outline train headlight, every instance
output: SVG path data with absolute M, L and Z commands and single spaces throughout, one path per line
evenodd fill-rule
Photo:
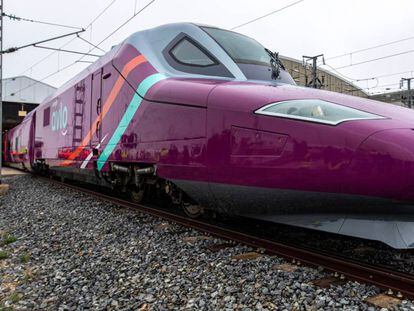
M 301 99 L 299 100 L 291 100 L 272 103 L 265 106 L 255 111 L 256 115 L 257 114 L 301 120 L 332 125 L 336 125 L 342 122 L 354 120 L 385 119 L 384 117 L 350 107 L 344 106 L 323 100 L 315 99 Z

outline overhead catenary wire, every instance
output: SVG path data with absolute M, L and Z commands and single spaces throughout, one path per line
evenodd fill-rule
M 379 85 L 379 79 L 382 78 L 401 75 L 411 73 L 411 76 L 414 76 L 414 69 L 409 70 L 400 72 L 396 72 L 380 75 L 364 78 L 352 78 L 346 75 L 345 75 L 338 71 L 329 64 L 324 64 L 332 70 L 322 69 L 321 75 L 324 71 L 325 72 L 331 75 L 333 70 L 338 76 L 344 80 L 340 81 L 340 85 L 344 85 L 348 84 L 354 90 L 350 90 L 346 92 L 352 92 L 361 91 L 378 88 L 382 87 L 389 86 L 388 84 Z M 353 83 L 357 82 L 368 81 L 371 80 L 375 80 L 376 84 L 372 86 L 366 87 L 362 87 Z M 306 77 L 305 74 L 294 69 L 291 76 L 294 77 L 295 81 L 301 77 Z M 324 85 L 325 88 L 337 85 L 336 83 Z M 396 85 L 399 83 L 393 83 L 389 85 Z
M 340 86 L 340 88 L 346 87 L 353 88 L 349 90 L 344 90 L 348 93 L 351 93 L 359 91 L 363 91 L 363 89 L 357 85 L 345 79 L 339 81 L 339 84 L 337 83 L 324 84 L 323 87 L 325 89 L 330 88 L 333 86 Z M 298 82 L 297 78 L 298 80 L 302 77 L 308 77 L 306 74 L 298 71 L 294 71 L 294 73 L 291 73 L 295 81 Z M 333 73 L 327 70 L 325 70 L 321 72 L 322 76 L 324 74 L 322 73 L 331 74 Z M 377 86 L 378 84 L 378 79 L 377 81 Z
M 367 90 L 367 91 L 374 88 L 376 89 L 381 88 L 387 88 L 391 86 L 398 86 L 400 85 L 399 81 L 398 83 L 390 83 L 386 84 L 378 85 L 374 87 L 369 87 L 361 88 L 361 90 Z M 370 96 L 371 95 L 376 94 L 384 94 L 388 92 L 371 92 Z M 394 90 L 398 90 L 401 88 L 394 88 Z
M 267 17 L 274 14 L 291 7 L 304 1 L 306 0 L 300 0 L 295 2 L 294 2 L 276 10 L 270 12 L 266 14 L 253 19 L 249 21 L 243 23 L 232 28 L 230 29 L 233 30 L 240 28 L 257 21 Z
M 369 93 L 369 96 L 387 95 L 391 95 L 393 93 L 401 92 L 401 89 L 399 87 L 399 83 L 394 83 L 396 84 L 391 84 L 396 86 L 398 87 L 388 87 L 387 86 L 386 91 L 373 91 Z
M 138 15 L 141 13 L 155 2 L 157 1 L 155 0 L 151 0 L 151 1 L 138 11 L 136 12 L 129 18 L 124 22 L 108 35 L 97 44 L 95 45 L 99 46 L 100 45 L 112 36 L 127 24 Z M 300 0 L 303 1 L 305 0 Z
M 98 43 L 96 45 L 91 43 L 91 45 L 94 47 L 92 48 L 91 48 L 87 51 L 89 52 L 93 51 L 95 48 L 100 49 L 99 45 L 100 45 L 108 39 L 122 28 L 138 15 L 155 2 L 157 0 L 152 0 L 148 3 L 142 8 L 137 12 L 136 12 L 129 18 L 124 22 L 108 35 L 105 37 Z M 83 59 L 86 55 L 83 55 L 81 58 L 76 61 L 75 62 L 75 63 Z
M 410 36 L 412 37 L 409 37 L 397 40 L 392 41 L 366 48 L 361 49 L 346 53 L 338 55 L 331 57 L 326 58 L 326 60 L 330 60 L 339 58 L 356 54 L 378 48 L 387 46 L 398 43 L 414 39 L 414 36 Z
M 96 45 L 89 41 L 79 36 L 79 40 L 80 39 L 85 42 L 94 47 L 88 51 L 95 49 L 100 49 L 101 51 L 105 51 L 98 46 L 107 40 L 139 14 L 152 4 L 155 0 L 151 1 L 139 11 L 135 13 L 112 32 L 97 44 Z M 271 12 L 267 14 L 235 27 L 232 29 L 235 29 L 254 22 L 261 19 L 287 8 L 304 1 L 305 0 L 300 0 L 282 8 Z M 349 80 L 356 81 L 374 80 L 379 77 L 375 77 L 363 79 L 355 79 L 347 77 L 341 73 L 335 70 L 344 68 L 349 66 L 338 67 L 340 68 L 334 68 L 329 65 L 327 65 L 336 71 L 340 75 L 344 77 Z M 97 15 L 94 19 L 85 29 L 91 26 L 99 17 L 103 15 L 106 10 L 118 0 L 113 0 L 104 10 Z M 40 81 L 42 81 L 65 69 L 71 66 L 66 66 L 53 73 L 49 76 L 45 77 Z M 389 55 L 391 56 L 382 57 L 377 59 L 360 62 L 363 63 L 373 61 L 389 57 L 397 56 L 395 55 Z M 55 51 L 39 61 L 35 65 L 42 62 L 53 54 L 58 52 Z M 87 54 L 86 52 L 80 59 L 71 64 L 72 65 L 82 61 L 82 60 Z M 353 52 L 353 53 L 373 48 L 375 47 L 370 47 L 372 48 L 363 49 Z M 404 38 L 406 39 L 397 40 L 400 41 L 408 40 L 411 38 Z M 65 44 L 66 45 L 73 41 L 73 39 Z M 410 50 L 412 51 L 407 51 L 407 53 L 414 51 L 414 50 Z M 390 75 L 384 75 L 380 77 L 389 76 Z M 355 63 L 353 65 L 357 65 L 360 63 Z M 28 70 L 29 70 L 34 66 L 32 65 Z M 387 43 L 387 45 L 391 44 L 391 43 Z M 392 75 L 397 75 L 395 74 L 389 74 Z M 375 87 L 370 87 L 369 89 Z M 393 43 L 397 42 L 396 40 Z M 399 55 L 400 53 L 396 54 Z
M 85 55 L 90 56 L 97 57 L 101 57 L 102 55 L 93 54 L 85 52 L 81 52 L 77 51 L 64 49 L 58 48 L 49 47 L 45 46 L 41 46 L 36 44 L 32 45 L 37 48 L 45 49 L 49 50 L 53 50 L 59 52 L 63 52 L 77 54 Z
M 348 76 L 345 75 L 337 70 L 337 69 L 330 65 L 326 63 L 319 66 L 324 66 L 328 67 L 337 74 L 344 78 L 348 80 L 357 82 L 361 81 L 372 80 L 376 79 L 378 77 L 373 77 L 358 79 L 352 78 Z
M 90 29 L 94 22 L 95 23 L 108 9 L 118 0 L 112 0 L 107 6 L 92 19 L 86 27 L 84 27 L 85 30 Z M 34 63 L 29 67 L 23 71 L 18 74 L 19 77 L 28 71 L 32 70 L 34 67 L 40 64 L 57 53 L 57 51 L 53 51 L 44 57 Z M 64 48 L 77 39 L 77 37 L 73 38 L 62 45 L 58 48 Z
M 13 93 L 15 94 L 19 93 L 26 89 L 30 88 L 30 87 L 51 77 L 62 71 L 67 69 L 78 63 L 82 63 L 82 59 L 86 56 L 88 55 L 85 54 L 75 61 L 40 79 L 40 80 L 36 81 L 31 84 L 27 85 L 26 87 L 22 88 L 15 92 Z M 129 18 L 117 28 L 103 39 L 97 44 L 96 45 L 97 47 L 105 41 L 118 31 L 134 18 L 156 1 L 157 0 L 152 0 L 141 9 L 137 12 L 133 14 L 133 16 Z M 95 49 L 96 47 L 92 47 L 94 48 L 89 49 L 88 53 Z M 110 4 L 111 5 L 117 0 L 113 0 Z M 57 54 L 57 51 L 52 52 Z M 87 26 L 88 28 L 92 23 Z
M 414 69 L 409 70 L 400 72 L 387 74 L 375 76 L 367 78 L 360 78 L 356 79 L 348 77 L 337 71 L 335 71 L 336 73 L 349 80 L 356 81 L 354 82 L 359 82 L 364 81 L 377 79 L 386 77 L 397 76 L 409 73 L 414 74 Z M 326 66 L 330 67 L 331 69 L 335 69 L 331 66 L 326 64 Z
M 363 61 L 342 66 L 334 68 L 337 69 L 335 70 L 346 68 L 363 64 L 377 61 L 381 60 L 398 56 L 406 54 L 413 53 L 414 51 L 414 49 L 410 50 L 393 54 L 380 57 Z
M 101 12 L 96 15 L 94 19 L 84 28 L 87 29 L 97 20 L 117 1 L 118 0 L 112 0 Z
M 401 72 L 397 72 L 381 75 L 375 76 L 368 78 L 352 79 L 356 82 L 359 82 L 372 80 L 376 80 L 376 84 L 372 86 L 362 87 L 355 84 L 349 81 L 351 78 L 345 76 L 338 72 L 337 73 L 342 76 L 346 80 L 338 82 L 342 89 L 343 86 L 348 84 L 348 86 L 355 89 L 349 90 L 344 90 L 348 93 L 352 93 L 358 91 L 362 91 L 366 93 L 370 96 L 374 94 L 384 94 L 389 91 L 388 86 L 395 86 L 399 85 L 399 83 L 379 84 L 379 79 L 381 78 L 401 75 L 411 73 L 411 76 L 414 77 L 414 69 L 406 71 Z M 369 92 L 369 90 L 381 88 L 384 88 L 387 87 L 387 92 Z M 334 83 L 332 84 L 324 85 L 325 88 L 328 88 L 332 86 L 339 85 Z M 295 72 L 301 76 L 306 76 L 299 72 Z M 330 68 L 332 66 L 326 65 Z
M 36 81 L 24 87 L 13 93 L 15 94 L 19 93 L 26 89 L 31 87 L 39 82 L 42 82 L 47 79 L 68 68 L 80 62 L 76 61 L 64 67 L 42 78 L 38 81 Z M 103 10 L 96 15 L 88 25 L 84 28 L 85 30 L 91 27 L 95 21 L 96 22 L 117 0 L 112 0 Z M 59 52 L 57 51 L 53 51 L 33 64 L 27 69 L 21 72 L 18 76 L 20 76 L 27 72 L 27 71 L 31 70 L 36 66 L 43 62 L 55 54 Z M 79 37 L 75 37 L 70 40 L 58 48 L 63 48 L 65 47 L 78 38 Z
M 399 83 L 391 83 L 387 84 L 384 84 L 376 86 L 375 88 L 382 88 L 390 86 L 399 85 Z M 363 88 L 361 89 L 368 90 L 374 88 L 372 87 L 365 87 L 367 88 Z
M 47 79 L 55 75 L 60 72 L 69 68 L 76 64 L 76 62 L 73 62 L 69 64 L 47 75 L 41 78 L 41 79 L 34 82 L 23 88 L 18 90 L 19 91 L 14 92 L 11 94 L 9 96 L 13 94 L 14 95 L 23 91 L 26 89 L 30 88 L 30 87 L 39 83 L 40 82 L 42 82 Z
M 103 52 L 106 53 L 106 51 L 96 45 L 82 37 L 78 35 L 77 37 L 83 41 L 96 48 L 97 49 L 98 49 Z
M 344 78 L 349 81 L 358 82 L 373 80 L 376 80 L 376 85 L 370 87 L 362 88 L 358 86 L 357 88 L 361 90 L 366 90 L 378 88 L 388 86 L 396 85 L 399 83 L 394 83 L 386 85 L 379 85 L 379 79 L 387 77 L 403 75 L 404 74 L 411 73 L 412 76 L 414 76 L 414 69 L 409 70 L 400 72 L 396 72 L 392 73 L 369 77 L 367 78 L 357 78 L 359 79 L 352 78 L 343 74 L 330 65 L 325 63 L 324 66 L 328 67 L 336 73 L 343 78 Z
M 377 86 L 379 77 L 373 77 L 361 79 L 356 79 L 350 78 L 336 70 L 340 69 L 372 62 L 384 59 L 414 52 L 414 50 L 410 50 L 404 52 L 398 53 L 360 62 L 335 68 L 329 65 L 326 65 L 329 67 L 341 76 L 349 80 L 358 82 L 360 81 L 373 80 L 377 80 Z M 357 50 L 332 57 L 326 58 L 326 60 L 330 60 L 349 55 L 351 55 L 378 48 L 394 44 L 405 41 L 414 39 L 414 36 L 388 42 L 370 47 Z M 244 26 L 271 15 L 304 1 L 305 0 L 300 0 L 302 1 L 297 1 L 279 9 L 244 23 L 234 27 L 230 30 L 234 30 Z M 386 75 L 380 76 L 383 77 L 390 76 L 395 74 Z
M 333 67 L 327 64 L 325 65 L 329 67 L 333 70 L 340 76 L 345 80 L 339 82 L 341 86 L 346 85 L 346 84 L 350 87 L 355 89 L 347 91 L 348 93 L 351 92 L 362 91 L 366 90 L 395 85 L 399 83 L 385 84 L 379 85 L 379 79 L 381 78 L 395 76 L 410 73 L 414 77 L 414 69 L 406 71 L 401 72 L 397 72 L 381 75 L 365 78 L 354 79 L 344 75 L 337 71 L 335 71 Z M 361 87 L 355 84 L 351 80 L 358 82 L 373 80 L 376 80 L 376 84 L 374 86 L 366 87 Z M 293 75 L 297 75 L 297 79 L 298 78 L 307 76 L 305 74 L 298 71 L 295 71 Z M 336 86 L 339 84 L 333 83 L 331 84 L 324 85 L 325 88 L 328 88 L 332 86 Z M 326 70 L 329 75 L 330 71 Z
M 414 71 L 414 70 L 410 70 L 412 71 L 407 71 L 403 72 L 388 74 L 383 75 L 365 79 L 358 79 L 354 81 L 358 82 L 372 80 L 376 80 L 376 84 L 374 86 L 366 87 L 361 87 L 354 85 L 354 86 L 356 89 L 352 91 L 362 90 L 363 91 L 368 91 L 374 89 L 382 88 L 392 86 L 399 85 L 399 83 L 395 83 L 383 84 L 379 85 L 379 78 L 387 77 L 404 74 L 405 73 L 413 73 Z M 377 94 L 382 94 L 385 92 L 381 92 Z M 368 95 L 372 95 L 374 93 L 372 93 Z M 341 84 L 343 83 L 341 80 Z
M 78 60 L 77 59 L 76 63 L 87 63 L 91 64 L 95 62 L 92 61 Z
M 393 83 L 378 85 L 378 82 L 377 85 L 369 87 L 358 87 L 352 90 L 346 90 L 347 93 L 350 93 L 358 91 L 362 91 L 366 93 L 370 96 L 374 94 L 383 94 L 388 92 L 369 92 L 369 90 L 373 89 L 384 88 L 386 87 L 399 85 L 399 83 Z M 343 83 L 345 83 L 341 81 L 340 84 L 343 89 Z M 329 87 L 332 85 L 327 85 L 324 87 Z M 333 85 L 335 85 L 334 83 Z
M 18 74 L 17 76 L 20 76 L 29 71 L 33 69 L 33 68 L 52 56 L 57 53 L 57 51 L 53 51 L 45 56 L 34 63 L 29 67 Z M 65 43 L 58 48 L 63 48 L 70 44 L 72 42 L 78 38 L 76 37 L 73 38 Z
M 407 73 L 411 73 L 411 75 L 414 75 L 414 69 L 412 69 L 407 71 L 395 73 L 382 75 L 376 77 L 379 78 L 387 77 L 391 76 L 402 75 Z
M 22 18 L 24 17 L 19 17 L 15 15 L 3 13 L 2 16 L 8 17 L 11 20 L 18 21 L 22 21 L 36 23 L 50 26 L 54 26 L 72 29 L 81 29 L 83 28 L 79 27 L 67 25 L 57 23 L 41 21 L 32 19 Z
M 81 63 L 80 59 L 79 59 L 53 72 L 43 77 L 39 80 L 37 80 L 30 84 L 8 95 L 11 96 L 20 93 L 25 90 L 39 83 L 44 81 L 49 78 L 71 67 L 78 63 Z
M 74 32 L 50 38 L 35 42 L 35 43 L 26 44 L 22 46 L 16 47 L 12 47 L 5 50 L 0 51 L 1 55 L 2 54 L 12 53 L 25 48 L 30 47 L 38 45 L 36 44 L 44 43 L 62 38 L 73 35 L 77 35 L 81 32 L 82 32 L 86 31 L 84 29 Z
M 381 75 L 373 77 L 355 79 L 345 75 L 337 70 L 338 69 L 346 68 L 367 63 L 398 56 L 410 53 L 412 53 L 414 50 L 405 51 L 400 53 L 393 54 L 381 57 L 347 65 L 334 68 L 334 67 L 328 64 L 324 64 L 339 75 L 349 80 L 357 82 L 377 79 L 377 86 L 369 88 L 376 88 L 382 86 L 378 86 L 378 79 L 381 78 L 399 75 L 409 73 L 413 73 L 414 69 L 412 70 L 401 72 Z M 331 57 L 327 57 L 326 60 L 331 60 L 347 56 L 352 56 L 352 55 L 371 50 L 387 46 L 414 39 L 414 36 L 408 37 L 380 44 L 365 48 L 352 51 L 352 52 L 345 53 Z
M 324 66 L 328 67 L 338 75 L 344 79 L 347 80 L 347 83 L 356 82 L 360 82 L 364 81 L 375 80 L 377 81 L 375 86 L 370 87 L 368 88 L 373 88 L 380 87 L 379 85 L 378 87 L 379 81 L 379 79 L 382 78 L 401 75 L 405 74 L 410 73 L 414 76 L 414 69 L 409 70 L 400 72 L 397 72 L 386 74 L 375 76 L 364 78 L 352 78 L 348 76 L 343 74 L 330 65 L 325 63 Z M 354 85 L 355 89 L 365 89 L 358 86 Z M 298 74 L 302 76 L 306 76 L 300 72 L 296 72 L 296 74 Z

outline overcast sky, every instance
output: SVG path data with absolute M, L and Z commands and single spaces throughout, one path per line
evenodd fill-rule
M 283 55 L 299 59 L 304 55 L 324 54 L 328 64 L 335 68 L 363 61 L 412 50 L 413 52 L 382 60 L 348 67 L 337 70 L 351 79 L 361 79 L 403 72 L 402 74 L 356 83 L 363 88 L 381 86 L 368 90 L 372 92 L 383 92 L 386 88 L 397 89 L 400 78 L 414 76 L 414 39 L 409 40 L 356 54 L 329 60 L 330 57 L 414 36 L 414 1 L 410 0 L 304 0 L 303 2 L 236 30 L 256 39 L 267 47 Z M 107 50 L 133 32 L 167 23 L 185 21 L 208 24 L 226 28 L 231 28 L 294 2 L 298 0 L 258 0 L 254 1 L 226 0 L 193 1 L 187 0 L 158 0 L 101 45 L 102 49 Z M 82 27 L 86 27 L 112 0 L 72 0 L 68 1 L 46 0 L 4 0 L 4 12 L 27 18 Z M 3 57 L 5 78 L 24 74 L 37 79 L 41 79 L 75 62 L 80 56 L 61 52 L 53 55 L 37 65 L 31 66 L 52 52 L 31 47 Z M 118 0 L 82 35 L 94 43 L 98 43 L 137 11 L 150 0 Z M 73 30 L 19 21 L 11 21 L 5 17 L 4 30 L 4 49 L 29 43 L 39 40 L 66 33 Z M 83 63 L 77 63 L 43 81 L 58 87 L 89 64 Z M 65 38 L 44 45 L 59 47 L 72 40 L 65 48 L 80 51 L 86 51 L 91 47 L 79 39 Z M 95 49 L 93 53 L 103 53 Z M 82 60 L 94 60 L 89 57 Z

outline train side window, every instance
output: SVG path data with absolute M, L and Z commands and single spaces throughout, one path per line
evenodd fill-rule
M 230 71 L 212 54 L 200 43 L 185 33 L 180 33 L 165 47 L 162 53 L 169 65 L 176 70 L 183 72 L 192 74 L 223 77 L 234 78 Z
M 203 67 L 210 66 L 217 64 L 217 62 L 211 57 L 205 53 L 203 51 L 187 38 L 183 38 L 171 49 L 170 53 L 178 62 L 186 65 Z
M 44 108 L 43 122 L 43 126 L 45 127 L 49 125 L 50 123 L 50 107 L 49 107 L 45 109 Z

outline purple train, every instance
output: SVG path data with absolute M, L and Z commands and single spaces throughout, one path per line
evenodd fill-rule
M 188 214 L 195 217 L 209 209 L 222 213 L 241 215 L 291 225 L 381 241 L 395 248 L 414 248 L 414 207 L 409 203 L 414 201 L 414 112 L 408 109 L 356 97 L 296 86 L 277 56 L 249 37 L 223 29 L 186 23 L 177 23 L 135 33 L 64 85 L 27 116 L 21 124 L 7 133 L 4 140 L 6 163 L 37 172 L 113 187 L 129 193 L 138 202 L 150 188 L 168 194 L 175 203 L 181 204 Z

